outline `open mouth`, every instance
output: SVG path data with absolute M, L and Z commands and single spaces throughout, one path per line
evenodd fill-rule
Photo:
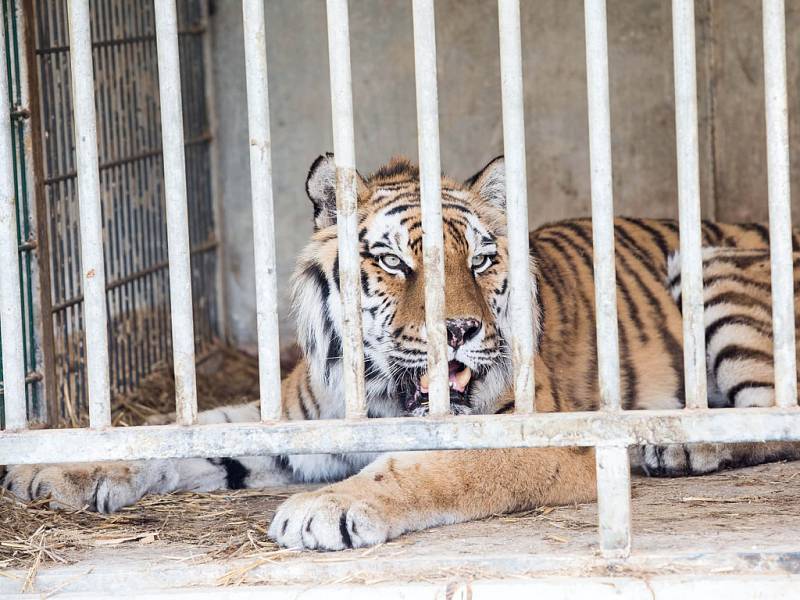
M 473 373 L 471 369 L 465 365 L 457 361 L 449 361 L 448 366 L 449 376 L 450 402 L 464 405 L 468 404 L 467 392 L 473 379 Z M 410 412 L 419 407 L 424 406 L 428 406 L 429 402 L 429 378 L 427 373 L 423 373 L 416 383 L 416 389 L 405 400 L 405 409 Z

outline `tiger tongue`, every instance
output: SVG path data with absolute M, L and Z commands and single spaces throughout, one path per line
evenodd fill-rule
M 472 373 L 470 368 L 455 361 L 450 361 L 449 365 L 449 387 L 461 393 L 464 392 L 471 379 Z M 429 385 L 429 375 L 426 373 L 420 377 L 419 384 L 419 388 L 422 393 L 428 393 Z M 459 370 L 459 366 L 464 368 Z

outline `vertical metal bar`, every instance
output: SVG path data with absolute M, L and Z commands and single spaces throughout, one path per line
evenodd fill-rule
M 337 177 L 336 186 L 340 287 L 342 298 L 343 357 L 342 361 L 346 416 L 350 418 L 363 417 L 367 415 L 364 382 L 364 362 L 361 309 L 360 259 L 358 249 L 358 216 L 357 177 L 355 157 L 349 31 L 348 0 L 327 0 L 328 35 L 330 70 L 334 149 Z
M 787 98 L 785 22 L 785 9 L 784 0 L 763 0 L 763 33 L 768 182 L 773 334 L 775 393 L 776 406 L 785 408 L 797 406 L 797 383 L 796 368 L 794 294 L 790 189 L 790 166 Z
M 596 465 L 598 500 L 599 535 L 601 551 L 606 558 L 624 558 L 630 553 L 631 537 L 630 478 L 629 456 L 627 448 L 622 446 L 597 446 L 596 451 Z
M 612 176 L 606 11 L 605 0 L 585 0 L 585 22 L 587 73 L 587 88 L 590 152 L 595 299 L 596 306 L 598 366 L 601 408 L 610 411 L 618 411 L 621 407 L 619 367 L 619 351 L 614 246 L 613 185 Z M 619 446 L 606 446 L 596 448 L 598 511 L 601 552 L 608 557 L 626 556 L 630 549 L 630 477 L 627 448 Z
M 524 107 L 519 0 L 498 0 L 499 29 L 506 191 L 506 206 L 509 254 L 509 313 L 513 324 L 512 347 L 514 374 L 515 413 L 531 413 L 535 410 L 534 347 L 534 328 L 532 307 L 529 244 Z
M 273 201 L 266 45 L 266 27 L 263 0 L 243 0 L 243 12 L 250 160 L 250 169 L 253 221 L 259 367 L 261 414 L 261 420 L 280 419 L 282 414 L 280 393 L 279 328 L 277 309 L 277 295 L 274 215 Z
M 175 375 L 177 424 L 190 425 L 196 421 L 197 408 L 194 335 L 187 197 L 182 106 L 176 7 L 175 0 L 160 0 L 154 4 L 158 63 L 167 228 L 173 355 Z
M 0 285 L 0 340 L 2 344 L 2 357 L 5 417 L 5 429 L 10 430 L 27 428 L 27 407 L 25 389 L 25 368 L 23 344 L 22 315 L 17 227 L 11 131 L 10 108 L 8 90 L 10 83 L 4 74 L 6 62 L 5 28 L 0 23 L 0 66 L 4 72 L 0 76 L 0 262 L 3 266 L 3 281 Z
M 704 319 L 703 315 L 704 303 L 701 246 L 701 211 L 700 198 L 696 74 L 694 0 L 673 0 L 672 5 L 677 159 L 681 274 L 681 288 L 683 323 L 683 343 L 686 408 L 707 408 L 707 385 Z
M 421 207 L 423 234 L 423 260 L 425 287 L 425 314 L 428 350 L 427 355 L 429 383 L 430 415 L 448 414 L 450 409 L 449 392 L 447 334 L 445 324 L 445 297 L 444 293 L 445 273 L 443 239 L 437 79 L 434 0 L 413 0 L 413 17 L 417 118 L 419 145 Z
M 101 200 L 99 189 L 99 174 L 89 2 L 85 0 L 72 0 L 68 3 L 70 39 L 70 57 L 75 143 L 80 221 L 81 272 L 84 301 L 84 315 L 90 425 L 94 428 L 110 426 L 110 395 L 108 337 Z
M 605 0 L 585 0 L 585 12 L 587 79 L 590 155 L 594 274 L 597 332 L 598 367 L 601 404 L 604 409 L 615 410 L 620 408 L 619 351 L 615 268 L 613 197 L 608 76 L 608 61 Z

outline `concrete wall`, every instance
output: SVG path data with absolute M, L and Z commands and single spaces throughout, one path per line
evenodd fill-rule
M 732 220 L 766 219 L 766 196 L 760 0 L 699 0 L 696 7 L 702 203 L 705 217 Z M 670 1 L 666 0 L 608 0 L 615 203 L 617 214 L 664 217 L 677 215 Z M 581 0 L 523 0 L 522 7 L 530 225 L 589 213 L 588 136 L 586 109 L 583 4 Z M 288 283 L 295 257 L 310 233 L 310 205 L 303 192 L 307 168 L 318 154 L 332 149 L 325 9 L 322 0 L 267 1 L 269 76 L 282 315 L 288 311 Z M 440 0 L 436 1 L 442 167 L 449 174 L 464 179 L 502 151 L 502 136 L 496 3 L 486 0 Z M 362 172 L 371 171 L 395 153 L 417 157 L 411 2 L 398 0 L 350 0 L 357 161 Z M 230 330 L 235 342 L 251 343 L 255 340 L 253 271 L 241 15 L 238 1 L 217 0 L 212 32 L 220 154 L 220 187 L 224 208 Z M 797 107 L 800 79 L 798 65 L 800 5 L 788 2 L 790 106 Z M 284 318 L 283 339 L 291 337 L 291 321 Z M 800 159 L 795 155 L 794 177 L 800 177 Z M 793 143 L 800 133 L 793 128 Z

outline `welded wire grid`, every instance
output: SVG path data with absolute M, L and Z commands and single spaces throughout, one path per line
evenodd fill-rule
M 112 395 L 130 391 L 158 362 L 171 360 L 167 250 L 154 9 L 152 0 L 100 0 L 91 3 L 91 16 L 104 239 Z M 51 256 L 55 374 L 55 389 L 61 413 L 71 417 L 86 406 L 87 398 L 80 267 L 78 205 L 70 83 L 69 40 L 66 0 L 35 0 L 35 50 L 42 123 L 44 189 Z M 211 176 L 211 138 L 206 90 L 205 52 L 208 12 L 208 0 L 177 0 L 180 51 L 194 305 L 195 345 L 201 354 L 218 334 L 219 315 L 216 289 L 218 258 Z
M 22 304 L 23 344 L 24 363 L 26 378 L 26 396 L 30 418 L 40 418 L 43 408 L 41 404 L 41 386 L 42 374 L 38 369 L 40 365 L 35 314 L 35 259 L 33 253 L 36 243 L 34 213 L 28 191 L 28 166 L 25 151 L 25 141 L 30 134 L 28 113 L 24 108 L 24 88 L 22 83 L 20 47 L 17 17 L 19 7 L 17 0 L 3 0 L 2 6 L 6 45 L 6 60 L 4 76 L 8 77 L 9 86 L 8 93 L 12 114 L 12 130 L 11 135 L 13 148 L 17 233 L 19 248 L 20 283 Z M 0 414 L 4 405 L 2 354 L 0 354 Z

